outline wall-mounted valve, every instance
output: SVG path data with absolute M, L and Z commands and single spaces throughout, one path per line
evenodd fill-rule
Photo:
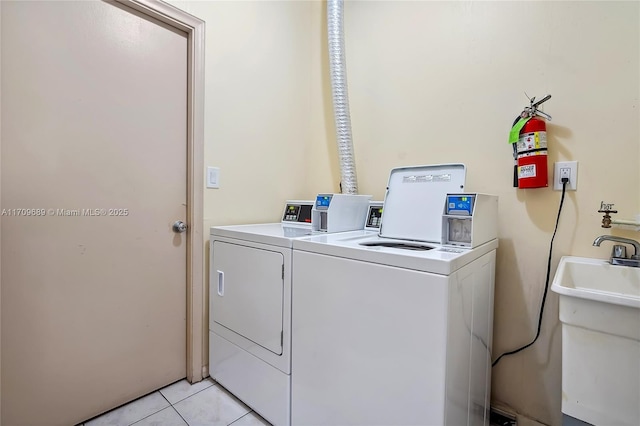
M 613 210 L 613 208 L 614 204 L 610 204 L 604 203 L 602 200 L 600 208 L 598 211 L 600 213 L 604 213 L 601 226 L 604 228 L 611 228 L 611 223 L 612 219 L 610 215 L 612 213 L 617 213 L 617 210 Z

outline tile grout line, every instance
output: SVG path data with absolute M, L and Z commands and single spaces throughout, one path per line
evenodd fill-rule
M 207 389 L 214 386 L 213 385 L 217 383 L 212 379 L 213 383 L 197 392 L 182 399 L 173 404 L 170 403 L 171 408 L 178 414 L 180 418 L 184 421 L 187 426 L 191 426 L 189 423 L 176 408 L 175 405 L 190 398 Z M 167 398 L 165 396 L 165 399 L 169 402 Z
M 172 404 L 171 403 L 161 391 L 162 390 L 158 390 L 158 391 L 160 394 L 165 400 L 170 405 L 168 406 L 172 406 Z
M 112 409 L 90 419 L 91 420 L 95 420 L 112 412 L 116 410 L 127 406 L 147 396 L 149 396 L 156 392 L 160 394 L 164 400 L 168 403 L 168 406 L 162 408 L 148 415 L 133 422 L 128 424 L 128 426 L 134 425 L 149 417 L 154 415 L 167 408 L 170 407 L 181 417 L 184 422 L 188 425 L 188 422 L 184 419 L 180 413 L 174 406 L 174 405 L 187 399 L 211 387 L 218 383 L 212 378 L 210 378 L 211 382 L 208 386 L 178 401 L 173 405 L 162 392 L 162 390 L 174 384 L 179 382 L 180 380 L 166 386 L 164 388 L 158 389 Z M 85 426 L 86 422 L 79 423 L 75 426 Z
M 177 409 L 172 405 L 171 404 L 171 409 L 173 409 L 184 422 L 187 426 L 191 426 L 190 425 Z
M 159 390 L 158 390 L 154 392 L 158 392 L 162 397 L 169 405 L 166 407 L 161 408 L 161 409 L 154 412 L 132 423 L 128 423 L 130 424 L 128 426 L 136 425 L 135 424 L 140 422 L 145 419 L 156 414 L 165 409 L 172 406 L 170 403 Z
M 186 397 L 179 400 L 172 404 L 172 403 L 168 401 L 169 400 L 165 397 L 172 407 L 173 406 L 193 396 L 194 396 L 203 391 L 210 388 L 211 387 L 217 383 L 215 381 L 208 386 Z M 162 394 L 160 390 L 158 391 Z
M 232 422 L 227 425 L 227 426 L 231 426 L 235 423 L 239 421 L 239 420 L 252 413 L 254 411 L 252 410 L 251 410 L 248 412 L 236 419 Z
M 220 390 L 225 390 L 227 393 L 226 389 L 221 386 L 212 378 L 211 379 L 212 383 L 208 386 L 189 396 L 182 399 L 171 405 L 171 406 L 185 422 L 189 426 L 191 426 L 176 408 L 175 405 L 192 397 L 216 385 L 218 386 Z M 230 426 L 238 421 L 244 417 L 254 412 L 251 408 L 247 406 L 248 410 L 247 412 L 231 422 L 226 425 Z M 168 400 L 163 394 L 164 398 Z
M 158 391 L 163 398 L 169 403 L 169 407 L 166 408 L 172 407 L 171 408 L 172 410 L 176 412 L 176 413 L 182 420 L 187 426 L 190 426 L 188 420 L 181 416 L 183 415 L 177 410 L 176 411 L 176 407 L 173 406 L 173 405 L 162 392 Z M 189 397 L 182 399 L 179 401 L 178 402 L 183 401 Z M 195 393 L 192 395 L 191 396 L 195 395 Z M 198 393 L 197 391 L 196 393 Z M 177 402 L 175 403 L 177 404 Z

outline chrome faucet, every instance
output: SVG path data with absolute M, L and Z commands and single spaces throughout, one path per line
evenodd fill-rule
M 601 242 L 608 241 L 632 245 L 634 248 L 634 254 L 628 258 L 624 257 L 619 257 L 621 253 L 625 253 L 621 246 L 617 245 L 614 246 L 611 258 L 610 263 L 614 265 L 622 265 L 627 266 L 640 267 L 640 243 L 635 240 L 627 238 L 608 235 L 602 235 L 594 239 L 593 246 L 600 246 Z

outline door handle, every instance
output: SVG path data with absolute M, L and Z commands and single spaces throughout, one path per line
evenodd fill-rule
M 218 281 L 217 292 L 219 296 L 223 297 L 224 295 L 224 272 L 219 270 L 217 270 L 218 277 Z
M 174 223 L 172 227 L 172 228 L 175 233 L 182 233 L 186 231 L 187 230 L 187 226 L 183 221 L 179 221 L 179 220 L 175 222 Z

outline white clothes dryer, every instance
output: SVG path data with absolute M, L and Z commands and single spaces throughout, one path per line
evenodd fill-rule
M 315 201 L 288 201 L 280 223 L 211 227 L 210 235 L 209 373 L 212 377 L 271 423 L 277 425 L 290 425 L 291 271 L 292 240 L 311 236 L 311 211 Z
M 311 228 L 311 214 L 314 201 L 291 201 L 286 204 L 281 223 L 259 224 L 211 227 L 210 233 L 209 374 L 217 381 L 246 404 L 274 425 L 290 425 L 291 327 L 292 255 L 292 244 L 294 240 L 308 238 L 313 234 Z M 376 232 L 368 231 L 366 235 L 371 235 Z

